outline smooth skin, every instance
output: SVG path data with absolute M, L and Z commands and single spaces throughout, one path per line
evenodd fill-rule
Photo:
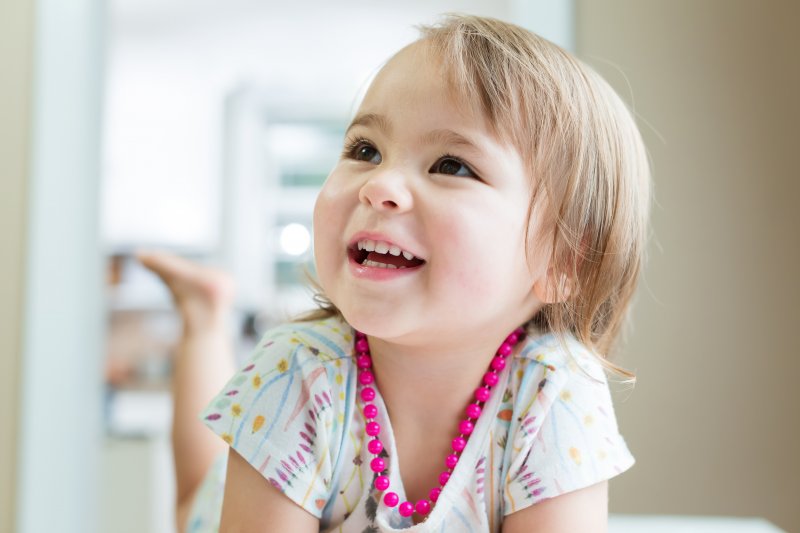
M 560 496 L 542 501 L 505 517 L 502 528 L 503 533 L 606 533 L 608 517 L 608 482 L 604 481 L 583 489 L 567 493 Z
M 223 506 L 220 529 L 220 533 L 262 533 L 275 532 L 314 533 L 319 532 L 319 520 L 277 490 L 254 468 L 231 448 L 229 454 Z

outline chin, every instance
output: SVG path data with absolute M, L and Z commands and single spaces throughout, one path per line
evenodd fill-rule
M 386 325 L 387 319 L 378 317 L 368 311 L 360 310 L 353 310 L 346 306 L 344 308 L 340 307 L 339 309 L 347 323 L 357 330 L 367 335 L 382 337 L 386 331 Z
M 354 310 L 346 306 L 343 308 L 339 308 L 346 322 L 356 330 L 373 337 L 384 339 L 389 339 L 398 337 L 401 333 L 402 329 L 402 321 L 394 314 L 366 309 L 362 309 Z

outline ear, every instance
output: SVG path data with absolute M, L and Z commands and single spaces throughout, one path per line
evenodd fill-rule
M 572 280 L 569 279 L 565 273 L 557 273 L 553 267 L 548 267 L 546 274 L 537 279 L 533 286 L 535 296 L 542 302 L 548 304 L 559 303 L 567 300 L 572 293 L 573 285 Z

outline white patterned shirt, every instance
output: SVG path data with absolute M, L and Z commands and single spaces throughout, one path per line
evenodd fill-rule
M 500 531 L 503 517 L 538 502 L 606 480 L 630 468 L 635 462 L 618 430 L 605 373 L 598 361 L 574 337 L 568 337 L 566 351 L 552 333 L 526 337 L 509 359 L 450 478 L 428 518 L 418 525 L 384 504 L 372 484 L 375 475 L 368 467 L 372 456 L 366 449 L 365 421 L 357 401 L 357 371 L 353 349 L 353 329 L 338 317 L 318 321 L 289 323 L 267 332 L 249 359 L 201 414 L 203 421 L 281 492 L 320 520 L 320 531 L 359 533 L 373 532 Z M 218 531 L 225 471 L 225 456 L 216 461 L 199 492 L 187 525 L 190 532 Z M 406 500 L 399 475 L 395 442 L 379 390 L 374 402 L 386 451 L 391 490 Z

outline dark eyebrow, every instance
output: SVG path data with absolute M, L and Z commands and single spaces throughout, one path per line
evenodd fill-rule
M 349 132 L 349 130 L 358 125 L 365 126 L 374 126 L 386 133 L 391 132 L 391 124 L 388 118 L 382 115 L 372 113 L 360 114 L 351 122 L 346 131 Z

